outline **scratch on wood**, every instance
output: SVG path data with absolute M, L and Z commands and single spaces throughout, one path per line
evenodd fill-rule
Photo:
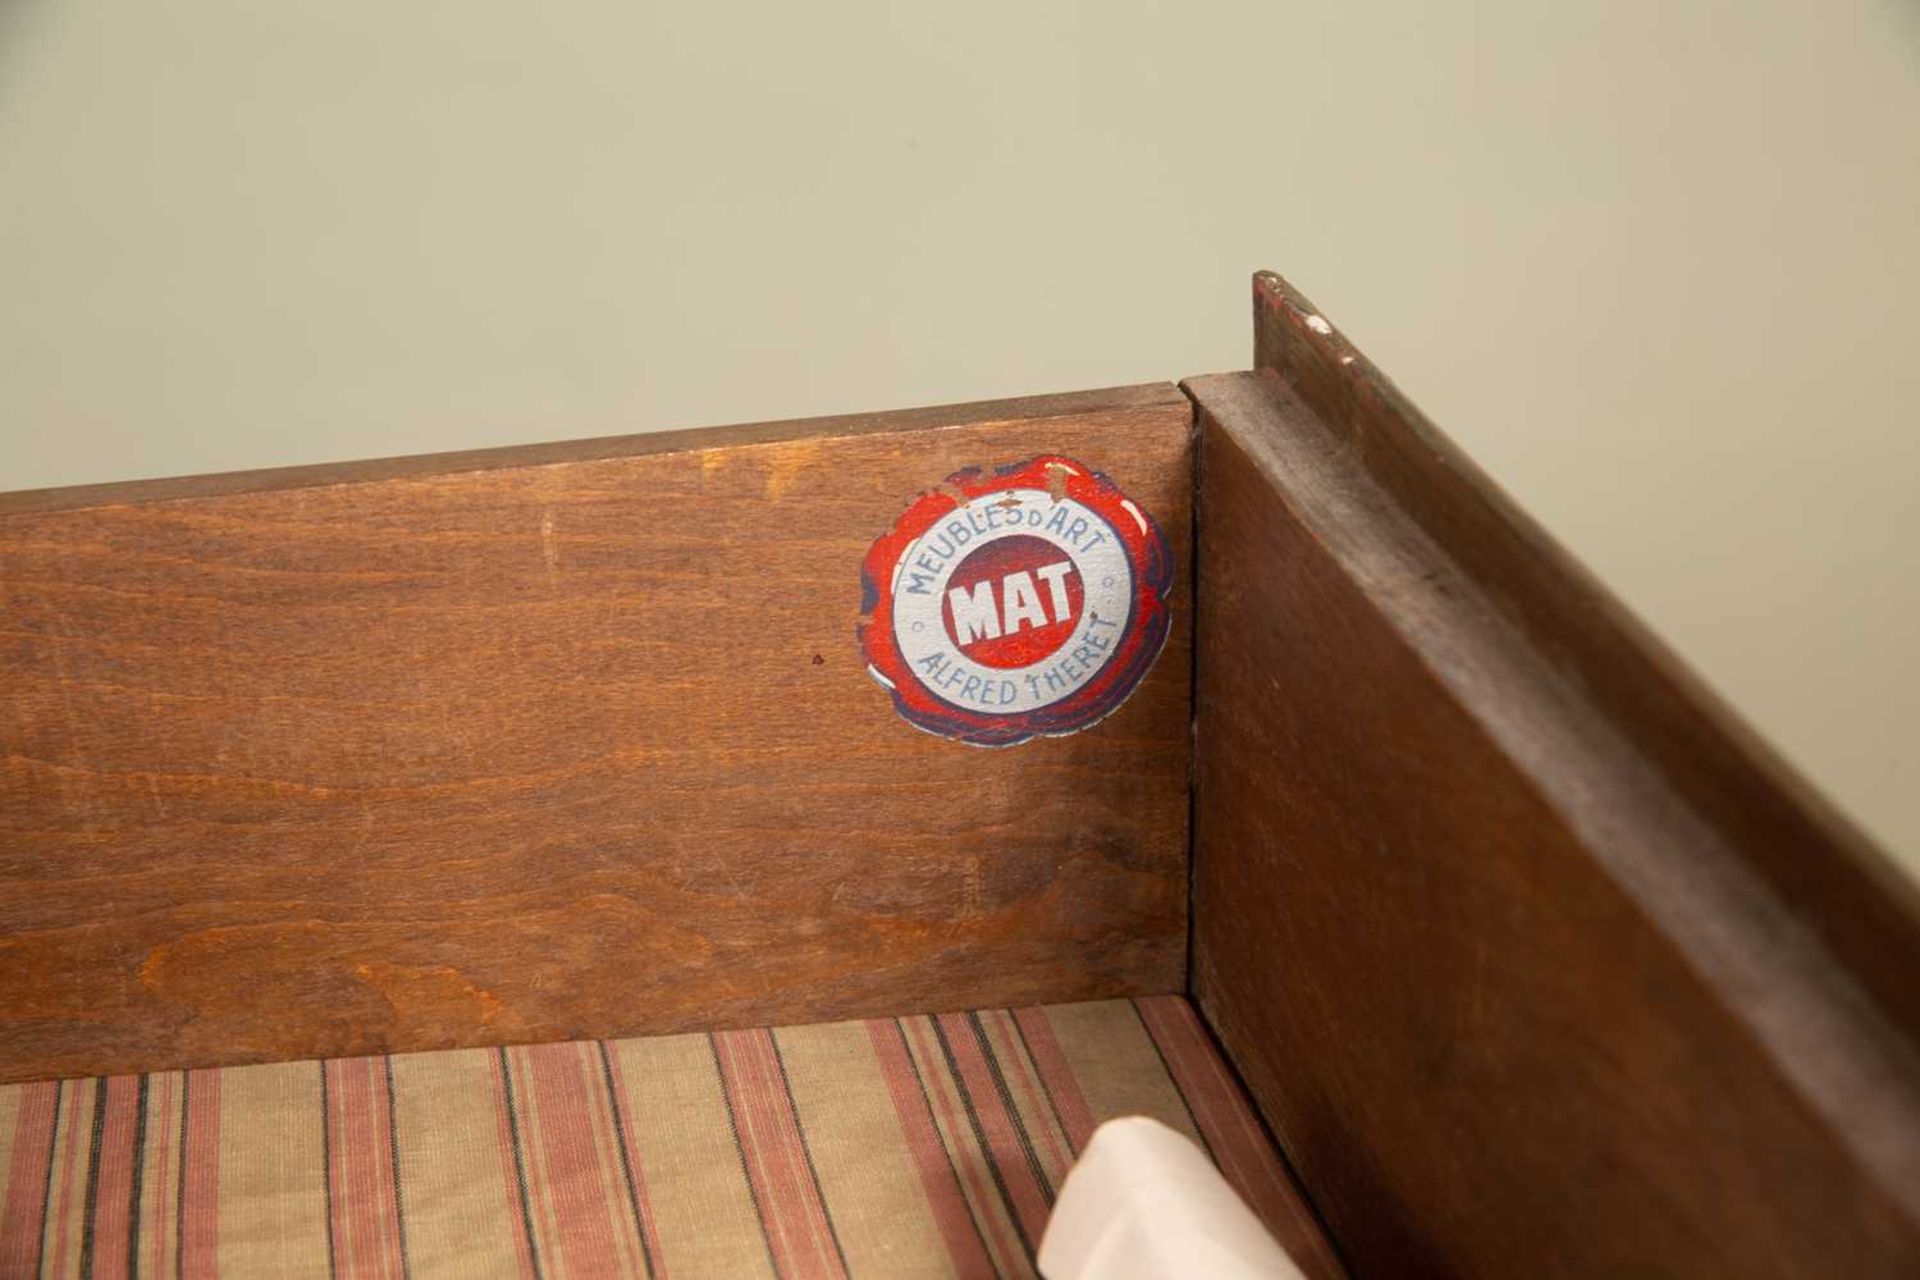
M 552 509 L 548 508 L 543 514 L 541 525 L 542 552 L 550 585 L 557 583 L 559 574 L 559 553 L 555 531 L 556 523 Z
M 765 487 L 765 496 L 768 501 L 778 501 L 789 491 L 802 471 L 815 462 L 821 450 L 821 440 L 817 438 L 805 438 L 775 445 L 766 449 L 768 470 Z
M 414 966 L 382 961 L 369 961 L 354 965 L 352 973 L 392 1007 L 396 1013 L 404 1016 L 419 1009 L 433 1010 L 437 1016 L 445 1016 L 448 1008 L 462 1009 L 464 1015 L 484 1027 L 493 1023 L 507 1010 L 507 1004 L 494 993 L 472 982 L 458 969 L 447 965 Z
M 981 865 L 979 858 L 970 856 L 967 860 L 966 872 L 964 877 L 960 915 L 961 919 L 974 919 L 982 914 L 983 901 Z

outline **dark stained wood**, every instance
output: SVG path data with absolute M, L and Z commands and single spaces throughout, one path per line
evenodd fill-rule
M 1727 838 L 1849 969 L 1909 1029 L 1920 1028 L 1920 902 L 1913 881 L 1844 819 L 1575 560 L 1550 537 L 1279 276 L 1263 272 L 1255 278 L 1256 367 L 1274 370 L 1357 457 L 1370 479 L 1439 544 L 1544 658 L 1582 686 L 1643 755 Z
M 897 414 L 10 496 L 0 500 L 0 1078 L 13 1079 L 991 1006 L 1179 989 L 1184 984 L 1190 656 L 1182 581 L 1168 650 L 1122 711 L 1088 732 L 992 752 L 914 731 L 866 674 L 854 638 L 861 556 L 913 497 L 961 467 L 1062 451 L 1104 470 L 1158 518 L 1179 556 L 1189 545 L 1191 407 L 1171 385 Z
M 1200 413 L 1193 984 L 1198 1003 L 1235 1059 L 1355 1274 L 1920 1275 L 1920 1059 L 1914 1005 L 1920 920 L 1909 885 L 1770 759 L 1606 594 L 1521 516 L 1298 296 L 1269 276 L 1256 282 L 1262 371 L 1190 380 Z

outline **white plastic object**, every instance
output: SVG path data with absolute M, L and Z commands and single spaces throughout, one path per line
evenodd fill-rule
M 1067 1176 L 1040 1245 L 1037 1264 L 1044 1280 L 1183 1280 L 1203 1276 L 1213 1280 L 1303 1280 L 1302 1273 L 1194 1143 L 1156 1120 L 1127 1116 L 1102 1123 Z

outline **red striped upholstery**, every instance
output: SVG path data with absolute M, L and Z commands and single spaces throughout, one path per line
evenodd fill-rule
M 1057 1187 L 1096 1123 L 1115 1114 L 1150 1114 L 1202 1141 L 1229 1179 L 1287 1240 L 1303 1228 L 1274 1154 L 1184 999 L 1157 998 L 799 1027 L 119 1077 L 0 1087 L 0 1277 L 31 1276 L 616 1276 L 1026 1276 Z

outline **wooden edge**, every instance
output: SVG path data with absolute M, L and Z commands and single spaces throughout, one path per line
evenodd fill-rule
M 1281 1242 L 1306 1280 L 1344 1280 L 1353 1274 L 1348 1258 L 1337 1242 L 1321 1206 L 1313 1200 L 1297 1163 L 1258 1103 L 1258 1093 L 1194 994 L 1190 956 L 1188 990 L 1183 993 L 1226 1075 L 1242 1096 L 1251 1101 L 1250 1119 L 1278 1162 L 1282 1192 L 1295 1216 L 1293 1234 Z
M 1736 741 L 1677 746 L 1609 699 L 1619 672 L 1589 672 L 1536 635 L 1547 601 L 1522 623 L 1496 584 L 1469 574 L 1447 526 L 1423 527 L 1381 480 L 1352 432 L 1325 422 L 1285 380 L 1266 370 L 1188 379 L 1202 418 L 1194 903 L 1195 1001 L 1240 1065 L 1342 1246 L 1372 1264 L 1531 1275 L 1597 1228 L 1615 1234 L 1594 1256 L 1645 1264 L 1683 1245 L 1692 1261 L 1773 1258 L 1784 1275 L 1823 1255 L 1849 1274 L 1897 1274 L 1920 1240 L 1920 1059 L 1912 1029 L 1814 925 L 1803 900 L 1765 877 L 1753 841 L 1785 838 L 1724 820 L 1723 797 L 1666 761 L 1676 749 L 1716 751 L 1717 787 L 1753 790 Z M 1836 844 L 1770 848 L 1810 877 L 1852 855 Z M 1265 519 L 1271 542 L 1207 547 Z M 1525 974 L 1554 972 L 1547 999 Z M 1609 625 L 1589 601 L 1586 626 Z
M 722 447 L 915 431 L 1067 417 L 1102 411 L 1186 404 L 1184 395 L 1169 381 L 1072 392 L 885 411 L 639 433 L 490 448 L 207 474 L 0 492 L 0 516 L 367 483 L 386 480 L 680 453 Z
M 1911 1038 L 1920 1035 L 1920 887 L 1825 799 L 1413 405 L 1313 304 L 1276 273 L 1254 275 L 1255 366 L 1276 376 L 1357 454 L 1368 475 L 1445 551 L 1541 654 L 1581 687 L 1594 706 L 1734 847 Z

